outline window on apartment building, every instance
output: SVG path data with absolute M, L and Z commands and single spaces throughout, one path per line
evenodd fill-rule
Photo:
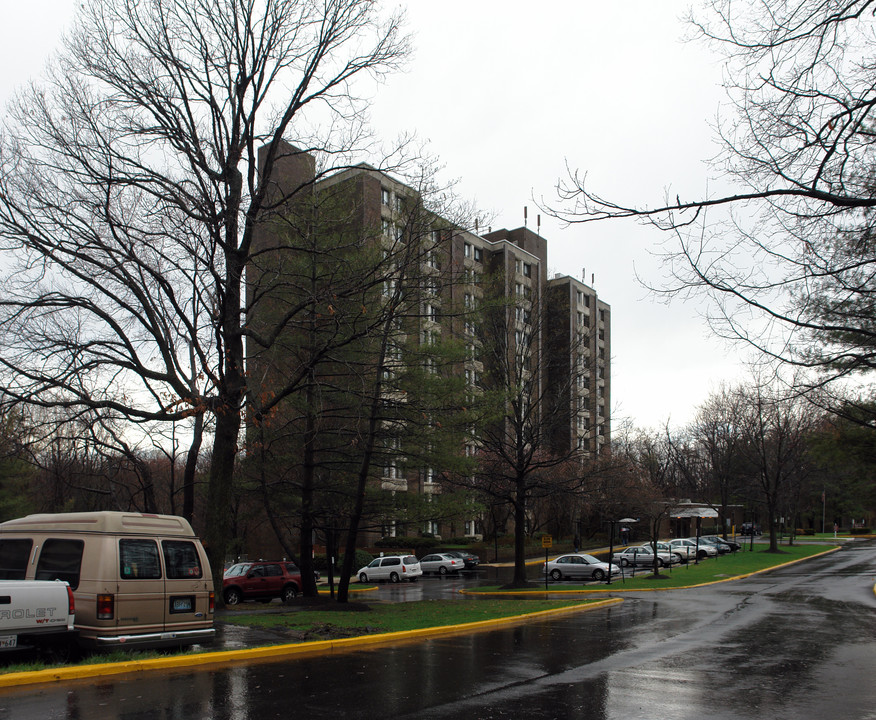
M 532 265 L 528 263 L 524 263 L 523 268 L 523 273 L 525 277 L 531 277 L 532 275 Z
M 605 310 L 600 308 L 599 313 L 599 321 L 604 323 L 605 319 Z
M 605 338 L 605 333 L 604 329 L 600 329 L 598 335 L 600 340 L 604 340 Z
M 426 255 L 426 263 L 427 267 L 434 269 L 438 269 L 438 265 L 437 254 L 434 249 L 428 251 Z
M 404 198 L 396 193 L 395 198 L 395 211 L 400 214 L 404 212 Z
M 383 205 L 389 207 L 391 202 L 391 194 L 390 190 L 386 188 L 381 188 L 381 200 Z
M 605 359 L 605 348 L 600 348 L 599 351 L 599 358 L 603 360 Z
M 436 365 L 434 358 L 427 356 L 424 360 L 423 366 L 426 373 L 431 374 L 436 374 L 437 370 Z
M 515 331 L 515 342 L 518 347 L 523 345 L 525 337 L 524 331 L 519 329 Z
M 472 246 L 470 243 L 466 242 L 464 244 L 464 257 L 469 258 L 472 256 Z
M 605 378 L 605 368 L 601 366 L 598 370 L 598 376 L 601 380 Z
M 577 315 L 577 323 L 579 326 L 583 326 L 584 322 L 584 313 L 578 310 Z
M 393 226 L 391 220 L 384 218 L 382 220 L 382 232 L 385 237 L 390 238 L 393 236 Z
M 465 334 L 474 336 L 476 328 L 473 322 L 469 320 L 464 320 L 464 330 Z
M 531 298 L 532 291 L 530 286 L 524 286 L 523 290 L 523 294 L 524 298 L 528 299 Z
M 580 291 L 576 291 L 577 301 L 578 304 L 580 305 L 584 304 L 584 296 L 583 292 L 579 290 Z
M 521 283 L 516 283 L 515 286 L 515 294 L 519 296 L 523 296 L 523 284 Z
M 472 294 L 468 293 L 464 293 L 464 309 L 470 310 L 474 308 L 474 302 Z
M 483 252 L 482 248 L 476 247 L 474 247 L 474 260 L 477 262 L 482 262 L 483 260 Z
M 432 303 L 426 302 L 428 303 L 424 303 L 423 310 L 423 316 L 427 319 L 434 322 L 438 322 L 438 310 L 437 306 Z
M 385 297 L 393 297 L 395 290 L 396 286 L 396 282 L 395 278 L 387 278 L 383 284 L 383 293 Z
M 523 323 L 523 308 L 519 306 L 515 308 L 515 321 L 519 323 Z
M 600 424 L 598 426 L 598 435 L 603 436 L 604 436 L 605 432 L 604 429 L 604 425 Z
M 433 484 L 435 481 L 435 472 L 433 468 L 426 468 L 424 471 L 424 484 Z
M 466 368 L 464 371 L 465 385 L 473 385 L 473 370 Z

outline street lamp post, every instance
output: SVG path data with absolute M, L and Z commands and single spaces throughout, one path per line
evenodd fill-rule
M 637 519 L 627 517 L 620 520 L 609 520 L 608 522 L 610 526 L 610 538 L 608 564 L 609 566 L 608 571 L 607 584 L 611 585 L 612 571 L 613 541 L 614 537 L 614 528 L 617 523 L 625 524 L 638 523 Z

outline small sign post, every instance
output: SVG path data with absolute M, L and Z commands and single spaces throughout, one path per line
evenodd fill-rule
M 548 570 L 547 566 L 548 560 L 548 552 L 552 545 L 552 535 L 542 535 L 542 545 L 545 549 L 545 589 L 547 592 L 548 586 Z

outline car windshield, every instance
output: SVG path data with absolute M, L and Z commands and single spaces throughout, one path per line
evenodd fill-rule
M 239 563 L 234 565 L 233 565 L 226 570 L 224 574 L 225 577 L 235 577 L 245 575 L 250 565 L 246 563 Z

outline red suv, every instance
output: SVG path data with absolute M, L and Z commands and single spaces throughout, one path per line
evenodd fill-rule
M 294 599 L 301 590 L 301 575 L 297 566 L 290 562 L 269 562 L 260 561 L 237 563 L 228 568 L 223 575 L 223 595 L 226 606 L 235 605 L 245 600 L 259 600 L 267 602 L 274 598 L 280 598 L 285 604 Z

